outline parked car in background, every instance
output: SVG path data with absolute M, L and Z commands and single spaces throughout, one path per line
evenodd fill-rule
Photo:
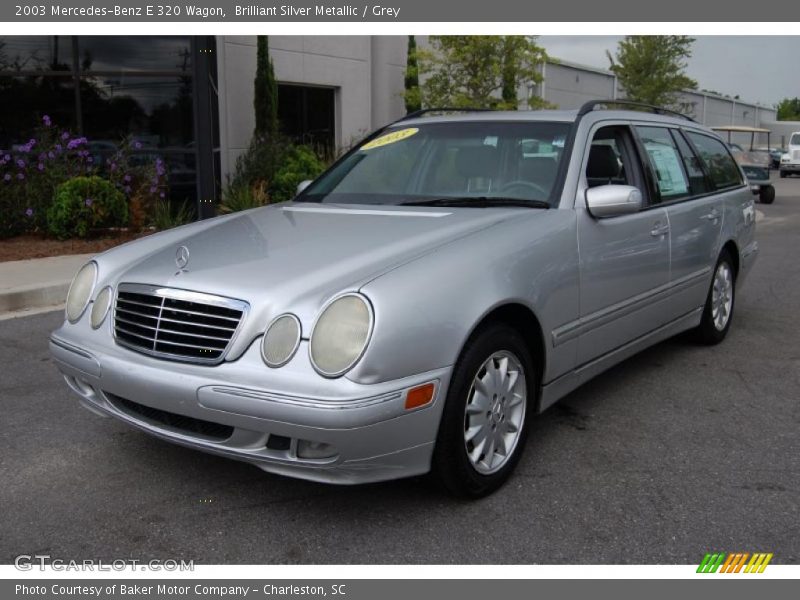
M 782 155 L 786 153 L 786 148 L 769 148 L 769 152 L 771 160 L 771 167 L 775 169 L 779 169 Z
M 644 348 L 689 329 L 707 345 L 722 342 L 731 327 L 737 291 L 757 257 L 754 200 L 743 174 L 720 137 L 690 119 L 667 110 L 609 101 L 588 103 L 578 111 L 486 112 L 423 110 L 381 129 L 359 144 L 290 201 L 199 222 L 145 237 L 97 256 L 80 268 L 69 290 L 64 321 L 50 338 L 50 351 L 65 380 L 86 408 L 177 444 L 252 463 L 266 471 L 323 482 L 353 484 L 431 473 L 453 494 L 475 498 L 496 490 L 510 475 L 521 456 L 533 417 L 591 378 Z
M 786 153 L 781 157 L 780 170 L 780 176 L 784 178 L 790 175 L 800 173 L 800 132 L 796 132 L 791 135 L 789 145 Z

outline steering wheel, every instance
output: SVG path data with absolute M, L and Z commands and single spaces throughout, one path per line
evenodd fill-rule
M 521 189 L 524 196 L 525 191 L 530 191 L 531 189 L 534 193 L 534 198 L 542 200 L 547 198 L 549 194 L 548 190 L 545 189 L 537 184 L 527 180 L 513 180 L 503 185 L 499 190 L 500 193 L 509 193 L 516 189 Z

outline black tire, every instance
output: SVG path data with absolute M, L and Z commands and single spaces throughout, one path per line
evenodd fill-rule
M 465 347 L 455 367 L 444 407 L 432 460 L 431 476 L 450 494 L 463 498 L 478 498 L 488 495 L 500 487 L 509 477 L 519 460 L 524 448 L 531 418 L 536 408 L 536 396 L 539 380 L 530 351 L 519 332 L 504 323 L 493 323 L 475 333 Z M 473 382 L 488 360 L 497 352 L 508 352 L 518 360 L 525 377 L 524 415 L 515 446 L 498 471 L 487 474 L 480 473 L 469 458 L 465 438 L 467 424 L 466 411 L 467 403 L 473 388 Z
M 788 174 L 786 171 L 780 171 L 780 177 L 782 178 L 786 178 Z
M 695 330 L 695 336 L 699 342 L 708 345 L 716 345 L 724 340 L 730 328 L 734 313 L 735 306 L 736 274 L 733 260 L 728 250 L 723 250 L 715 266 L 700 325 Z M 715 282 L 719 271 L 722 265 L 726 265 L 731 277 L 730 300 L 730 306 L 725 324 L 721 329 L 715 323 L 713 307 L 713 298 Z
M 759 196 L 760 202 L 764 204 L 772 204 L 775 198 L 775 190 L 772 185 L 769 185 L 760 187 Z

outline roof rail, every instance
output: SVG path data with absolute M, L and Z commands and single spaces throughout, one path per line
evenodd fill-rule
M 432 112 L 489 112 L 494 109 L 488 108 L 474 108 L 468 107 L 464 108 L 452 107 L 431 107 L 433 108 L 428 108 L 417 110 L 407 114 L 394 122 L 399 122 L 410 119 L 419 117 Z
M 590 112 L 594 111 L 596 107 L 601 106 L 615 105 L 620 106 L 625 106 L 648 109 L 648 111 L 657 114 L 669 116 L 674 116 L 688 120 L 692 122 L 697 122 L 693 118 L 680 112 L 644 103 L 628 100 L 605 99 L 607 100 L 592 100 L 582 105 L 578 112 L 578 118 L 582 117 Z

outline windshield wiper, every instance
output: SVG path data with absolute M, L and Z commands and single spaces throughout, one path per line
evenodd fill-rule
M 526 200 L 517 198 L 501 197 L 489 197 L 485 196 L 473 197 L 468 197 L 452 197 L 410 201 L 401 203 L 400 205 L 407 206 L 461 207 L 487 208 L 492 207 L 517 207 L 543 209 L 547 209 L 552 208 L 550 204 L 541 200 Z

